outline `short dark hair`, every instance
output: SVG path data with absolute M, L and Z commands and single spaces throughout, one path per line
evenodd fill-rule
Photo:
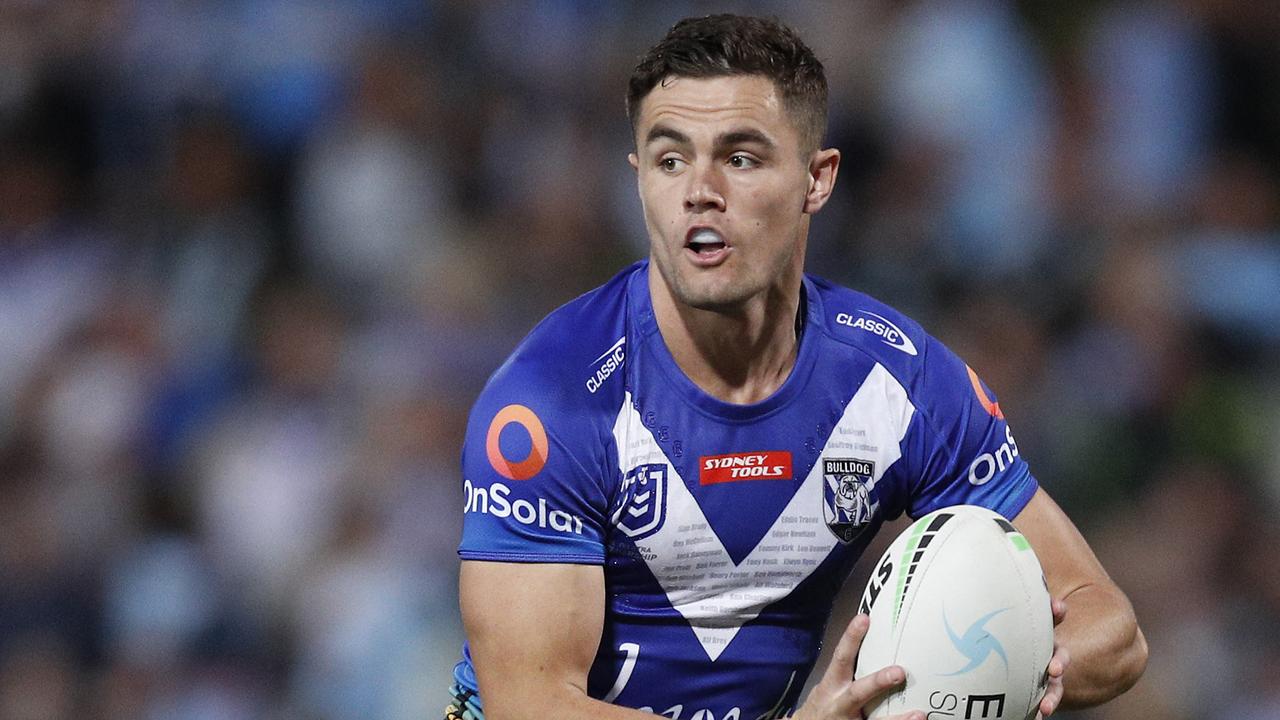
M 822 64 L 795 32 L 775 19 L 722 14 L 696 18 L 687 18 L 676 23 L 662 40 L 651 48 L 636 67 L 630 79 L 626 104 L 628 117 L 634 128 L 642 101 L 656 85 L 668 77 L 704 78 L 738 75 L 761 75 L 772 81 L 783 99 L 784 106 L 795 122 L 802 143 L 808 149 L 818 149 L 826 129 L 828 89 Z

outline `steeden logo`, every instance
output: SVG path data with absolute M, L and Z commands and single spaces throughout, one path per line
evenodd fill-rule
M 984 626 L 988 621 L 1009 608 L 1001 608 L 985 615 L 974 621 L 962 635 L 957 635 L 948 622 L 944 611 L 943 617 L 945 629 L 954 647 L 968 660 L 968 664 L 954 672 L 942 674 L 946 676 L 956 676 L 972 671 L 981 665 L 993 652 L 1000 657 L 1007 668 L 1008 660 L 1000 641 Z
M 793 480 L 792 457 L 790 451 L 759 451 L 761 452 L 741 453 L 699 457 L 699 480 L 701 485 L 706 485 L 747 480 Z
M 486 450 L 488 459 L 493 469 L 501 475 L 511 480 L 525 480 L 534 476 L 544 467 L 547 460 L 549 445 L 544 426 L 538 416 L 530 408 L 517 404 L 512 404 L 504 407 L 496 414 L 489 426 L 486 439 Z M 514 423 L 524 429 L 528 434 L 531 445 L 528 455 L 519 461 L 513 461 L 505 456 L 500 441 L 503 430 L 509 425 Z

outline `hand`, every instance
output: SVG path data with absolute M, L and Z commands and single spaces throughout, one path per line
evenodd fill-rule
M 905 670 L 899 666 L 889 666 L 857 680 L 853 680 L 855 660 L 870 623 L 868 615 L 860 614 L 853 618 L 837 644 L 830 662 L 821 680 L 813 689 L 803 704 L 792 717 L 792 720 L 857 720 L 865 717 L 862 706 L 905 683 Z M 925 720 L 925 714 L 917 711 L 891 717 L 885 720 Z
M 1059 644 L 1055 638 L 1053 655 L 1050 660 L 1047 670 L 1049 680 L 1045 694 L 1039 705 L 1038 720 L 1048 717 L 1056 710 L 1060 703 L 1064 692 L 1063 677 L 1070 662 L 1070 658 L 1067 649 Z M 1064 618 L 1067 610 L 1065 602 L 1057 599 L 1051 599 L 1051 605 L 1054 626 L 1059 625 Z

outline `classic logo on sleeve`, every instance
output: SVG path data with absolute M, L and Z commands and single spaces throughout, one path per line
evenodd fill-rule
M 618 339 L 615 343 L 591 364 L 592 374 L 586 381 L 586 388 L 592 394 L 596 393 L 610 377 L 613 373 L 623 366 L 626 357 L 625 344 L 626 339 L 625 335 Z
M 490 464 L 497 473 L 511 480 L 526 480 L 537 474 L 546 464 L 549 446 L 546 431 L 539 417 L 531 410 L 523 405 L 513 404 L 504 407 L 496 414 L 489 426 L 486 439 L 486 452 Z M 506 454 L 510 449 L 504 450 L 503 436 L 520 433 L 507 428 L 513 424 L 522 429 L 527 438 L 529 449 L 526 456 L 519 460 L 512 460 Z M 524 439 L 519 437 L 514 439 L 508 438 L 508 442 L 513 444 Z
M 882 342 L 896 349 L 909 355 L 915 356 L 919 353 L 910 338 L 895 324 L 887 318 L 869 311 L 863 310 L 857 312 L 862 317 L 856 317 L 848 313 L 838 313 L 835 318 L 837 324 L 866 331 L 880 338 Z

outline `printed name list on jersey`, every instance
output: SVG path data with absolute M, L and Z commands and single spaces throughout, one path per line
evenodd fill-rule
M 871 460 L 845 456 L 825 446 L 818 455 L 823 458 L 800 479 L 793 495 L 755 546 L 737 562 L 731 557 L 700 505 L 626 394 L 613 429 L 624 481 L 621 504 L 611 513 L 622 532 L 636 541 L 636 549 L 667 596 L 670 606 L 686 619 L 710 660 L 715 661 L 743 625 L 754 619 L 767 606 L 784 598 L 818 568 L 837 544 L 851 542 L 870 526 L 880 507 L 874 494 L 880 468 L 891 466 L 900 457 L 900 443 L 909 422 L 899 408 L 907 402 L 904 390 L 882 366 L 875 366 L 846 405 L 827 443 L 842 437 L 860 437 L 880 450 Z M 698 470 L 714 480 L 725 470 L 765 468 L 770 475 L 794 475 L 790 452 L 763 451 L 702 457 Z M 900 417 L 896 423 L 868 423 L 868 418 Z M 824 514 L 829 533 L 821 531 Z

